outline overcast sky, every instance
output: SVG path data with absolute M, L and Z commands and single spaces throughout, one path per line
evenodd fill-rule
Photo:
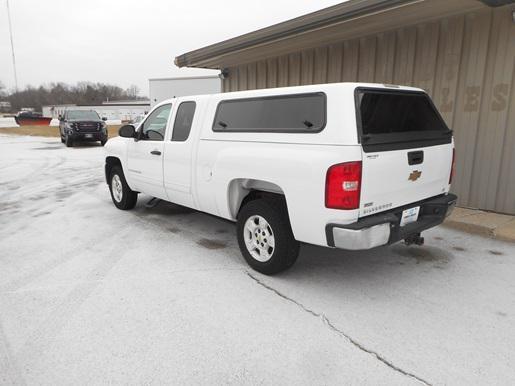
M 9 0 L 13 29 L 19 88 L 28 85 L 38 86 L 45 83 L 61 81 L 69 83 L 80 81 L 102 82 L 116 84 L 124 88 L 134 84 L 140 87 L 141 94 L 148 95 L 148 78 L 199 74 L 209 74 L 209 71 L 193 69 L 178 69 L 173 63 L 174 56 L 226 39 L 339 3 L 343 0 L 263 0 L 259 1 L 229 0 L 220 1 L 196 0 L 32 0 Z M 6 0 L 0 0 L 0 81 L 9 88 L 14 88 L 14 81 L 6 7 Z

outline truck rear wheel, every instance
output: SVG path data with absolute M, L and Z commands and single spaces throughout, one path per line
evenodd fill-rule
M 258 272 L 268 275 L 276 274 L 289 268 L 294 264 L 298 256 L 300 245 L 294 238 L 291 228 L 285 203 L 279 199 L 257 199 L 246 204 L 240 211 L 237 218 L 237 236 L 240 250 L 248 264 Z
M 118 209 L 125 210 L 133 209 L 135 207 L 137 200 L 137 193 L 131 190 L 126 181 L 122 170 L 120 166 L 113 166 L 110 174 L 109 183 L 109 187 L 111 195 L 112 200 L 115 205 Z

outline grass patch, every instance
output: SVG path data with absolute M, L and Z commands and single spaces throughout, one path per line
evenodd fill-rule
M 20 126 L 22 127 L 0 128 L 0 134 L 5 134 L 26 135 L 31 136 L 54 137 L 59 137 L 59 127 L 55 126 Z M 108 137 L 110 138 L 118 136 L 118 131 L 121 125 L 108 125 Z

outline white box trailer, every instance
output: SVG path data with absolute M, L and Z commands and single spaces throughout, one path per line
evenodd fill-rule
M 63 115 L 66 110 L 92 110 L 97 112 L 101 117 L 105 117 L 110 121 L 129 121 L 140 115 L 146 114 L 151 108 L 148 100 L 141 100 L 143 101 L 119 102 L 106 102 L 101 105 L 76 105 L 72 104 L 43 106 L 42 108 L 43 116 L 57 119 L 59 115 Z
M 209 76 L 198 76 L 186 77 L 164 78 L 157 78 L 149 79 L 149 92 L 151 107 L 164 100 L 175 97 L 219 93 L 221 92 L 221 80 L 218 75 L 213 75 Z

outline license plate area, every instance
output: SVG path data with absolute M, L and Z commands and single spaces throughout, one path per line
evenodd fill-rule
M 87 138 L 93 138 L 93 134 L 85 134 L 84 137 Z
M 403 211 L 402 214 L 400 222 L 400 226 L 402 227 L 410 223 L 416 222 L 418 219 L 419 214 L 420 210 L 420 206 L 410 208 Z

